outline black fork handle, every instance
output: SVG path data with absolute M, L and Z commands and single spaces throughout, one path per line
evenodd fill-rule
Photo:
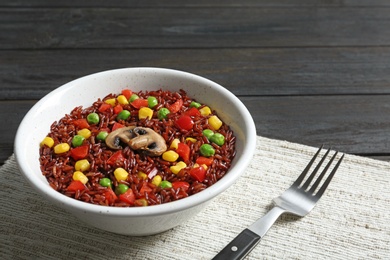
M 244 258 L 260 241 L 261 237 L 257 234 L 248 229 L 245 229 L 238 235 L 224 248 L 212 259 L 215 260 L 239 260 Z

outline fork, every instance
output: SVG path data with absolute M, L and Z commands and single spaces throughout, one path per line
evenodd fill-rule
M 243 259 L 260 241 L 282 213 L 288 213 L 303 217 L 307 215 L 314 207 L 324 193 L 332 179 L 345 155 L 343 154 L 325 181 L 321 185 L 321 182 L 332 163 L 335 159 L 338 152 L 336 151 L 328 163 L 323 169 L 321 173 L 314 183 L 309 187 L 330 151 L 330 147 L 326 152 L 310 175 L 307 178 L 306 176 L 323 147 L 321 146 L 297 179 L 282 195 L 273 199 L 274 206 L 268 213 L 244 230 L 238 235 L 212 259 L 216 260 Z

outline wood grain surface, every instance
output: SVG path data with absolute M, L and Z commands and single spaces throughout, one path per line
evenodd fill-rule
M 0 3 L 0 117 L 3 122 L 0 126 L 0 163 L 4 162 L 13 152 L 13 142 L 18 125 L 27 111 L 41 98 L 52 90 L 69 81 L 88 74 L 110 69 L 126 67 L 166 67 L 195 73 L 217 82 L 238 96 L 248 108 L 255 121 L 258 135 L 315 146 L 325 143 L 341 151 L 390 161 L 390 2 L 383 1 L 208 1 L 83 1 L 5 0 Z

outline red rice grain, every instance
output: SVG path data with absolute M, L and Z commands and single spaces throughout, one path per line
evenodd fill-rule
M 133 191 L 137 199 L 146 199 L 148 205 L 155 205 L 185 198 L 208 188 L 222 178 L 230 168 L 232 160 L 235 156 L 235 137 L 229 126 L 224 123 L 218 132 L 225 136 L 225 144 L 221 146 L 211 143 L 216 152 L 213 158 L 213 163 L 207 169 L 206 178 L 202 183 L 194 180 L 189 173 L 199 155 L 199 149 L 202 144 L 210 142 L 201 132 L 208 127 L 208 116 L 195 116 L 192 120 L 196 123 L 191 131 L 177 129 L 174 122 L 183 113 L 189 108 L 191 101 L 196 101 L 187 96 L 186 91 L 173 92 L 157 90 L 136 93 L 141 99 L 150 96 L 156 97 L 159 103 L 154 109 L 154 115 L 152 119 L 138 120 L 138 110 L 130 105 L 124 105 L 123 108 L 131 112 L 130 119 L 119 121 L 126 126 L 133 125 L 151 128 L 158 133 L 166 140 L 167 146 L 176 138 L 190 146 L 190 161 L 186 168 L 181 170 L 178 174 L 173 174 L 169 168 L 176 163 L 166 162 L 160 157 L 151 157 L 134 151 L 127 147 L 121 149 L 126 160 L 110 165 L 106 162 L 115 151 L 108 148 L 105 143 L 97 140 L 96 136 L 102 128 L 110 130 L 117 121 L 112 108 L 104 112 L 99 112 L 99 108 L 108 98 L 115 98 L 119 95 L 109 94 L 104 99 L 99 99 L 89 107 L 85 108 L 78 106 L 58 121 L 52 123 L 48 136 L 53 138 L 55 144 L 66 143 L 70 145 L 73 137 L 79 129 L 72 123 L 76 119 L 85 119 L 90 112 L 99 113 L 100 121 L 98 125 L 90 125 L 91 137 L 84 141 L 84 145 L 89 145 L 89 153 L 86 159 L 90 162 L 90 170 L 84 174 L 88 177 L 87 188 L 81 191 L 71 192 L 66 189 L 72 181 L 72 177 L 75 170 L 75 160 L 70 157 L 70 151 L 63 154 L 55 154 L 52 148 L 45 146 L 40 147 L 40 163 L 42 173 L 46 178 L 53 189 L 65 195 L 84 202 L 108 206 L 126 207 L 133 206 L 118 200 L 110 204 L 104 192 L 108 189 L 99 184 L 100 179 L 106 177 L 111 179 L 114 186 L 118 185 L 113 173 L 117 167 L 122 167 L 129 172 L 129 176 L 123 183 L 129 186 Z M 150 180 L 156 175 L 160 175 L 163 179 L 171 182 L 184 181 L 190 184 L 188 190 L 181 188 L 176 189 L 172 188 L 162 189 L 153 185 Z M 179 99 L 183 99 L 183 106 L 178 112 L 169 114 L 167 119 L 158 120 L 156 114 L 159 108 L 168 107 Z M 141 189 L 146 182 L 153 192 L 145 192 L 141 195 Z M 144 180 L 137 175 L 141 171 L 146 173 L 148 178 Z M 197 139 L 194 143 L 186 142 L 186 137 L 191 137 Z M 214 110 L 212 115 L 218 115 Z

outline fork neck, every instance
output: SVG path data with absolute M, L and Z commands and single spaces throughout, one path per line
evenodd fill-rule
M 281 215 L 285 212 L 285 209 L 281 208 L 277 206 L 274 206 L 269 212 L 255 222 L 250 226 L 247 228 L 257 234 L 261 237 L 263 237 L 280 216 Z

